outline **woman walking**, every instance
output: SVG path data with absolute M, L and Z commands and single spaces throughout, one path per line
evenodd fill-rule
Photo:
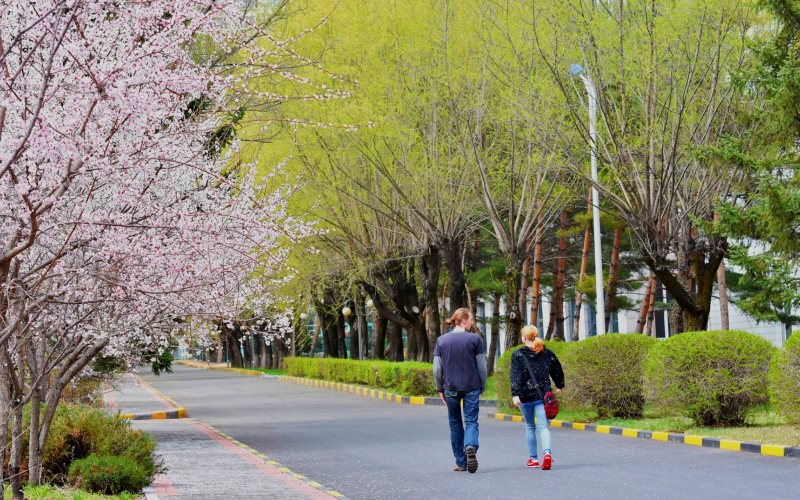
M 512 354 L 510 378 L 513 403 L 521 410 L 525 423 L 525 430 L 529 453 L 527 467 L 532 468 L 539 467 L 537 444 L 537 431 L 541 442 L 543 454 L 541 465 L 541 470 L 549 470 L 552 464 L 551 437 L 548 418 L 546 418 L 542 396 L 551 390 L 550 378 L 555 384 L 559 393 L 564 387 L 564 375 L 560 362 L 553 352 L 545 348 L 543 341 L 538 336 L 538 330 L 535 326 L 527 325 L 520 332 L 525 345 Z

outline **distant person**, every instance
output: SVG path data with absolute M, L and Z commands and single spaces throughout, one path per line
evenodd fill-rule
M 541 470 L 549 470 L 552 464 L 551 437 L 548 418 L 546 418 L 542 396 L 551 390 L 550 378 L 554 381 L 559 393 L 564 387 L 564 375 L 561 364 L 553 352 L 545 348 L 543 341 L 538 336 L 538 330 L 535 326 L 527 325 L 520 332 L 525 345 L 512 353 L 510 378 L 513 403 L 521 410 L 525 423 L 525 433 L 530 455 L 526 467 L 533 468 L 539 467 L 536 432 L 538 432 L 541 443 L 543 455 L 541 465 Z M 530 371 L 534 374 L 536 382 L 531 376 Z
M 439 395 L 448 408 L 451 444 L 456 463 L 454 470 L 475 473 L 478 467 L 477 453 L 479 445 L 478 440 L 478 420 L 480 395 L 486 388 L 487 368 L 484 344 L 479 335 L 470 332 L 476 326 L 470 309 L 460 308 L 455 311 L 446 323 L 453 327 L 451 331 L 438 338 L 434 351 L 433 372 Z M 463 421 L 462 418 L 462 401 L 463 403 Z

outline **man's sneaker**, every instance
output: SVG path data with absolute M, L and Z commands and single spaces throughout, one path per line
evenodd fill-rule
M 453 469 L 453 471 L 460 472 L 467 471 L 467 468 L 456 464 Z
M 478 466 L 478 461 L 476 455 L 476 450 L 473 446 L 469 446 L 466 448 L 467 466 L 467 470 L 471 473 L 476 473 Z
M 544 455 L 541 468 L 543 469 L 541 470 L 549 470 L 551 469 L 552 461 L 552 457 L 550 452 L 546 452 Z
M 529 458 L 527 462 L 527 467 L 530 468 L 538 468 L 540 464 L 539 463 L 538 459 L 534 458 Z

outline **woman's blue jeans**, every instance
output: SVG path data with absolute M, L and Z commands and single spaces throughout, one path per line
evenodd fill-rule
M 467 446 L 473 446 L 477 452 L 478 446 L 478 422 L 480 389 L 468 391 L 457 391 L 445 390 L 445 398 L 447 402 L 452 450 L 457 464 L 463 467 L 467 465 L 465 450 Z M 462 418 L 462 400 L 463 402 L 463 421 Z
M 551 435 L 549 427 L 549 422 L 546 417 L 543 402 L 540 400 L 529 402 L 521 403 L 520 407 L 525 423 L 526 438 L 529 450 L 530 457 L 538 457 L 537 448 L 537 439 L 536 434 L 538 431 L 543 451 L 551 451 Z

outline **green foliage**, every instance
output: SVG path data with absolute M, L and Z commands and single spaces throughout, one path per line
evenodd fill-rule
M 59 484 L 63 483 L 73 462 L 91 455 L 111 455 L 122 456 L 136 463 L 147 477 L 151 478 L 158 470 L 160 466 L 154 455 L 155 443 L 149 435 L 140 431 L 131 429 L 129 422 L 106 413 L 101 410 L 79 405 L 62 405 L 57 410 L 45 448 L 43 457 L 44 479 Z M 27 442 L 23 448 L 27 451 Z
M 150 478 L 145 472 L 142 467 L 132 460 L 121 456 L 91 455 L 72 463 L 69 469 L 69 479 L 71 483 L 83 489 L 93 492 L 109 494 L 117 494 L 124 491 L 137 492 L 149 484 Z
M 513 405 L 511 392 L 510 379 L 511 357 L 514 351 L 524 346 L 524 344 L 519 345 L 507 350 L 501 355 L 496 364 L 494 377 L 495 381 L 497 411 L 503 413 L 519 413 L 519 410 Z M 567 382 L 567 388 L 569 388 L 570 380 L 571 366 L 565 362 L 567 355 L 578 342 L 545 341 L 545 347 L 553 352 L 562 364 Z M 568 390 L 566 390 L 557 396 L 560 406 L 574 406 Z
M 645 391 L 647 400 L 663 413 L 684 413 L 699 424 L 708 425 L 738 424 L 743 422 L 748 410 L 767 401 L 767 373 L 774 348 L 769 342 L 755 335 L 740 331 L 709 331 L 705 332 L 690 332 L 675 336 L 659 343 L 651 349 L 645 365 Z
M 170 350 L 164 350 L 163 352 L 154 354 L 150 359 L 151 363 L 151 370 L 154 375 L 159 376 L 163 372 L 168 373 L 172 373 L 172 363 L 174 360 L 174 356 Z
M 771 400 L 780 413 L 791 423 L 800 425 L 800 334 L 794 334 L 788 340 L 783 350 L 776 350 L 771 361 L 768 377 L 769 381 L 769 392 Z
M 330 358 L 320 358 L 288 357 L 284 361 L 288 374 L 293 376 L 347 383 L 364 385 L 409 395 L 424 395 L 431 396 L 436 395 L 436 388 L 432 372 L 432 365 L 428 363 L 411 362 L 365 361 Z
M 576 343 L 561 360 L 570 366 L 568 389 L 571 397 L 581 406 L 589 406 L 594 408 L 600 417 L 610 416 L 628 418 L 641 417 L 644 407 L 643 366 L 649 350 L 657 342 L 653 338 L 639 334 L 610 334 L 590 338 Z

